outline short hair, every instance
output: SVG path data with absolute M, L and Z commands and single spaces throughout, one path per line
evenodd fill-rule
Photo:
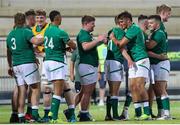
M 142 14 L 138 16 L 138 22 L 142 20 L 148 19 L 148 16 L 144 15 L 143 16 Z
M 37 15 L 36 14 L 34 10 L 35 9 L 31 9 L 25 12 L 25 16 L 27 17 L 32 15 L 33 16 Z
M 59 11 L 54 10 L 50 12 L 49 15 L 50 20 L 52 23 L 57 15 L 61 15 Z
M 81 20 L 81 22 L 82 24 L 87 23 L 94 21 L 95 21 L 95 17 L 88 15 L 84 15 Z
M 159 22 L 161 22 L 161 17 L 158 15 L 151 15 L 147 18 L 150 19 L 154 19 Z
M 40 9 L 41 10 L 36 10 L 36 16 L 38 16 L 42 15 L 46 17 L 46 12 L 44 10 Z
M 171 7 L 167 6 L 169 5 L 163 4 L 161 5 L 156 7 L 156 14 L 159 14 L 163 11 L 171 11 Z
M 125 11 L 121 13 L 117 16 L 118 21 L 120 18 L 121 20 L 125 18 L 130 19 L 130 21 L 132 21 L 132 17 L 131 13 L 127 12 L 129 11 Z
M 19 12 L 14 15 L 14 20 L 15 26 L 20 25 L 20 26 L 24 25 L 26 21 L 25 19 L 25 15 L 26 14 L 22 13 Z

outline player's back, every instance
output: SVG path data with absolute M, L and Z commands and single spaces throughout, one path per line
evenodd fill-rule
M 10 50 L 12 54 L 13 65 L 18 65 L 22 64 L 35 62 L 35 57 L 33 49 L 33 46 L 31 42 L 30 41 L 33 36 L 33 34 L 31 30 L 26 27 L 17 27 L 13 29 L 9 34 L 7 38 L 7 46 Z

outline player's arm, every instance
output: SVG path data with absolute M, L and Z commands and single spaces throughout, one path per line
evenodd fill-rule
M 105 43 L 107 38 L 105 34 L 102 35 L 99 35 L 97 39 L 90 42 L 85 42 L 87 41 L 82 42 L 82 46 L 85 52 L 86 51 L 87 51 L 93 48 L 99 44 L 103 43 L 104 41 Z
M 153 49 L 157 44 L 157 42 L 153 40 L 149 40 L 149 41 L 145 43 L 146 47 L 149 49 Z
M 7 60 L 9 68 L 8 69 L 8 74 L 11 76 L 13 76 L 12 61 L 12 54 L 10 50 L 9 49 L 8 47 L 7 49 Z
M 116 45 L 120 48 L 120 49 L 125 47 L 129 41 L 129 39 L 125 37 L 124 36 L 122 40 L 117 40 L 114 35 L 114 33 L 111 33 L 110 38 L 115 44 Z
M 128 67 L 131 68 L 134 64 L 134 63 L 131 58 L 127 52 L 125 48 L 121 48 L 120 50 L 124 58 L 126 59 L 128 63 Z
M 70 62 L 70 77 L 71 81 L 74 81 L 74 72 L 75 66 L 76 56 L 77 58 L 76 49 L 72 54 Z
M 148 56 L 151 57 L 156 58 L 162 60 L 167 60 L 168 58 L 167 54 L 157 54 L 151 51 L 148 51 Z
M 75 50 L 76 49 L 76 45 L 74 41 L 73 40 L 69 40 L 67 43 L 67 44 L 71 49 Z
M 32 37 L 30 41 L 32 44 L 39 45 L 43 44 L 44 40 L 43 35 L 42 37 L 38 37 L 34 36 L 35 37 Z

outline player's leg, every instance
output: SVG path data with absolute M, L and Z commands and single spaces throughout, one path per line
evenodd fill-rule
M 99 100 L 99 104 L 97 105 L 102 106 L 104 105 L 104 99 L 105 93 L 106 83 L 105 76 L 104 72 L 101 72 L 100 75 L 101 75 L 101 79 L 99 81 L 99 95 L 100 99 Z
M 45 72 L 48 79 L 48 81 L 52 82 L 54 87 L 53 86 L 54 92 L 51 103 L 51 107 L 50 111 L 48 115 L 51 121 L 49 122 L 53 123 L 57 123 L 59 122 L 58 115 L 59 108 L 61 100 L 61 96 L 63 92 L 64 88 L 64 81 L 65 77 L 64 70 L 64 64 L 60 62 L 54 61 L 45 61 L 44 64 L 45 64 L 45 68 L 46 72 Z
M 91 97 L 92 94 L 95 88 L 95 87 L 97 80 L 97 67 L 91 66 L 93 65 L 83 64 L 79 64 L 79 65 L 78 69 L 81 77 L 81 89 L 80 93 L 82 93 L 81 104 L 80 119 L 78 120 L 83 121 L 92 121 L 92 120 L 89 114 L 89 105 Z
M 130 92 L 128 92 L 127 96 L 126 94 L 126 99 L 124 104 L 122 114 L 121 112 L 120 119 L 123 120 L 128 120 L 129 118 L 128 110 L 130 105 L 132 101 L 132 96 Z
M 23 72 L 24 76 L 23 76 L 26 83 L 29 85 L 32 92 L 31 101 L 32 114 L 33 120 L 38 121 L 36 122 L 41 122 L 41 120 L 38 112 L 39 106 L 40 90 L 40 75 L 38 69 L 38 67 L 36 63 L 31 63 L 29 64 L 24 64 L 24 68 Z
M 49 118 L 48 115 L 50 111 L 51 107 L 52 92 L 52 87 L 53 89 L 52 85 L 53 86 L 51 82 L 48 82 L 45 70 L 44 61 L 42 64 L 42 71 L 41 80 L 43 91 L 43 100 L 44 112 L 43 121 L 45 122 L 49 122 Z
M 27 85 L 26 84 L 27 96 L 27 110 L 25 115 L 25 119 L 28 121 L 31 121 L 32 120 L 32 116 L 31 113 L 32 115 L 31 101 L 32 92 L 30 87 Z
M 154 95 L 153 85 L 150 83 L 148 90 L 149 103 L 151 116 L 153 118 L 157 117 L 153 114 L 152 110 L 152 107 L 155 94 Z
M 113 118 L 115 120 L 119 120 L 118 107 L 118 101 L 119 93 L 119 89 L 121 82 L 119 81 L 111 81 L 109 85 L 110 91 L 110 100 L 112 108 Z
M 18 90 L 17 85 L 16 85 L 13 91 L 12 100 L 11 101 L 12 111 L 10 119 L 10 123 L 18 123 L 19 119 L 18 121 Z
M 75 122 L 76 121 L 75 112 L 75 106 L 74 93 L 72 91 L 70 86 L 68 82 L 66 81 L 64 85 L 64 95 L 66 102 L 68 106 L 68 109 L 64 110 L 64 113 L 66 117 L 68 122 Z

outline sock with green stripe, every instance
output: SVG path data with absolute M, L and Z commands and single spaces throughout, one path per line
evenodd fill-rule
M 60 101 L 61 100 L 61 97 L 56 95 L 53 95 L 53 98 L 52 98 L 51 109 L 49 114 L 51 114 L 50 116 L 53 120 L 57 120 L 58 119 L 58 111 L 59 111 Z M 52 114 L 51 113 L 52 113 Z
M 29 102 L 28 104 L 26 114 L 31 114 L 32 112 L 31 104 Z
M 39 107 L 37 106 L 32 106 L 32 115 L 33 119 L 37 120 L 39 118 L 39 114 L 38 111 Z
M 165 115 L 169 116 L 170 114 L 170 104 L 169 97 L 167 96 L 162 96 L 161 98 L 162 104 L 164 111 L 164 115 Z
M 107 96 L 106 103 L 106 116 L 111 117 L 111 106 L 112 108 L 111 103 L 110 96 Z
M 163 108 L 162 104 L 161 97 L 156 97 L 157 106 L 158 110 L 158 116 L 162 116 L 163 114 Z
M 150 115 L 150 111 L 149 102 L 147 101 L 145 101 L 142 103 L 143 105 L 144 114 L 149 115 Z
M 118 112 L 118 96 L 111 96 L 110 100 L 111 100 L 112 109 L 113 113 L 113 118 L 115 118 L 119 117 Z
M 135 111 L 135 115 L 136 117 L 140 117 L 142 114 L 142 110 L 141 109 L 142 105 L 141 102 L 134 102 Z

